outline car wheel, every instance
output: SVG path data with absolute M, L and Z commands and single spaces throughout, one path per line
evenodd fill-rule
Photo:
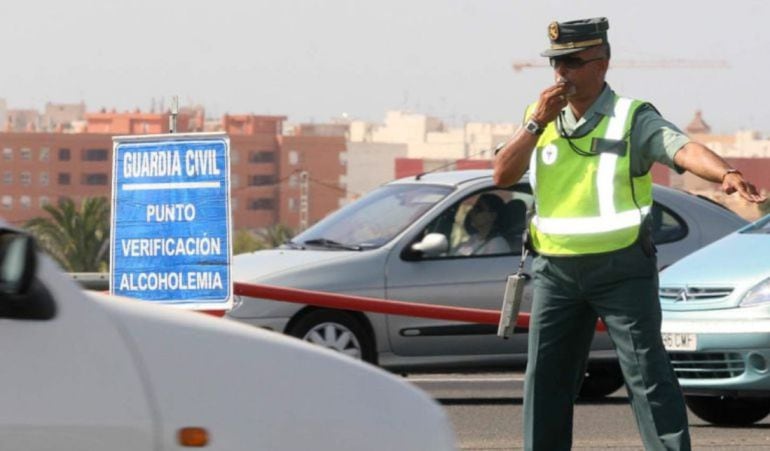
M 608 363 L 606 364 L 597 364 L 589 365 L 585 373 L 582 385 L 580 389 L 579 396 L 585 399 L 596 399 L 605 397 L 613 393 L 623 386 L 624 382 L 622 372 L 618 363 Z
M 762 398 L 740 398 L 721 396 L 685 396 L 686 403 L 690 410 L 699 418 L 713 424 L 734 426 L 749 425 L 759 421 L 766 417 L 770 411 L 770 400 Z
M 315 310 L 300 318 L 294 325 L 290 327 L 289 334 L 311 343 L 337 351 L 352 357 L 372 363 L 376 363 L 376 355 L 371 335 L 359 320 L 353 315 L 347 312 L 330 310 Z

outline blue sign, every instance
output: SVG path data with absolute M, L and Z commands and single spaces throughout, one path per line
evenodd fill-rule
M 113 294 L 166 304 L 176 304 L 198 309 L 229 309 L 232 301 L 232 283 L 230 270 L 231 250 L 229 139 L 226 135 L 204 133 L 114 137 L 110 288 Z

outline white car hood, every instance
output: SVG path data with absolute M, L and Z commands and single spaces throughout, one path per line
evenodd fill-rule
M 150 396 L 161 420 L 163 448 L 173 449 L 177 428 L 188 426 L 205 426 L 212 435 L 209 449 L 224 450 L 253 449 L 287 450 L 412 450 L 419 451 L 455 449 L 452 430 L 442 408 L 425 394 L 392 374 L 338 353 L 305 343 L 297 339 L 194 312 L 101 295 L 96 295 L 134 349 L 146 375 Z

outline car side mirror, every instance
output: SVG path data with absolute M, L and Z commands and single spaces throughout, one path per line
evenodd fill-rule
M 435 257 L 447 252 L 449 247 L 447 239 L 445 235 L 440 233 L 430 233 L 423 238 L 420 242 L 414 243 L 411 247 L 412 251 L 424 257 Z
M 0 234 L 0 294 L 20 295 L 26 293 L 29 289 L 34 279 L 37 264 L 34 240 L 30 236 L 20 233 L 9 232 Z
M 32 320 L 47 320 L 53 318 L 56 313 L 56 308 L 53 298 L 48 290 L 36 277 L 37 267 L 37 253 L 34 240 L 31 236 L 14 231 L 0 230 L 0 318 L 6 318 Z

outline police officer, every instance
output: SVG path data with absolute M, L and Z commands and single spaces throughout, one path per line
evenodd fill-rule
M 537 208 L 530 225 L 531 243 L 539 255 L 534 259 L 534 296 L 529 335 L 529 355 L 525 381 L 524 448 L 550 451 L 571 449 L 573 406 L 582 379 L 597 317 L 604 321 L 615 346 L 640 434 L 646 449 L 690 449 L 686 409 L 681 391 L 662 343 L 656 256 L 648 224 L 652 198 L 651 164 L 658 161 L 680 172 L 689 171 L 755 203 L 766 200 L 743 175 L 706 147 L 692 141 L 648 103 L 617 95 L 605 82 L 610 56 L 606 17 L 549 24 L 550 47 L 540 55 L 549 58 L 556 79 L 526 111 L 524 124 L 497 153 L 494 164 L 495 184 L 506 187 L 518 181 L 528 167 Z

